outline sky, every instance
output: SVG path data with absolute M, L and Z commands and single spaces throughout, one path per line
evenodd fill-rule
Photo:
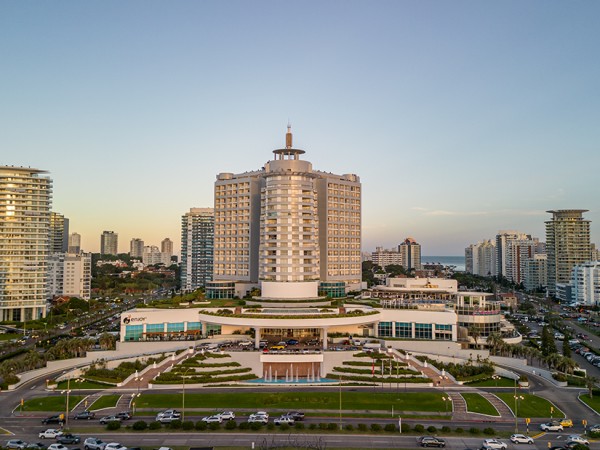
M 494 236 L 498 230 L 513 229 L 545 239 L 544 223 L 550 209 L 590 209 L 584 216 L 591 221 L 592 242 L 600 243 L 600 214 L 598 178 L 600 163 L 600 29 L 597 24 L 600 2 L 543 0 L 490 2 L 474 1 L 198 1 L 69 1 L 51 2 L 0 0 L 0 165 L 28 166 L 47 170 L 53 181 L 53 209 L 70 219 L 70 231 L 81 233 L 83 250 L 98 252 L 103 229 L 119 233 L 119 251 L 128 252 L 130 239 L 135 237 L 157 247 L 168 236 L 179 252 L 181 216 L 192 207 L 212 207 L 214 177 L 221 172 L 242 172 L 260 169 L 284 143 L 287 122 L 292 124 L 294 147 L 304 149 L 315 169 L 341 174 L 358 173 L 363 184 L 363 251 L 394 247 L 409 235 L 421 243 L 423 255 L 462 255 L 467 245 Z

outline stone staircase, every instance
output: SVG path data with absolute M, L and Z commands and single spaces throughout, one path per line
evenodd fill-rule
M 496 409 L 500 415 L 503 419 L 510 418 L 514 418 L 514 412 L 501 400 L 495 395 L 491 393 L 483 391 L 477 392 L 490 402 Z
M 91 407 L 94 402 L 100 397 L 104 394 L 102 392 L 98 392 L 87 396 L 80 402 L 71 410 L 71 414 L 76 414 L 84 411 Z

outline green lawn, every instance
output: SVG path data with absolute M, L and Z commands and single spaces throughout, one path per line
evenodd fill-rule
M 488 379 L 481 381 L 465 384 L 465 386 L 480 387 L 514 387 L 514 380 L 512 379 L 502 377 L 498 380 Z
M 43 397 L 26 400 L 23 406 L 23 411 L 43 411 L 59 413 L 60 412 L 64 412 L 66 408 L 66 394 L 47 397 Z M 69 409 L 71 410 L 85 397 L 80 395 L 69 395 Z
M 517 392 L 517 396 L 521 396 L 525 399 L 519 400 L 518 407 L 518 417 L 524 418 L 531 417 L 549 417 L 560 418 L 565 417 L 563 412 L 546 399 L 529 394 Z M 510 409 L 514 412 L 515 406 L 515 402 L 514 393 L 498 393 L 497 396 L 507 404 Z M 552 414 L 550 408 L 554 406 L 554 411 Z
M 120 395 L 117 394 L 113 395 L 104 395 L 98 398 L 93 404 L 89 406 L 89 409 L 95 411 L 106 408 L 112 408 L 116 406 L 119 399 Z
M 479 394 L 475 393 L 461 393 L 467 404 L 467 410 L 470 412 L 488 415 L 491 416 L 498 416 L 500 415 L 494 406 L 485 398 Z
M 1 334 L 0 335 L 0 341 L 8 341 L 12 339 L 19 339 L 23 336 L 22 334 L 8 333 L 3 333 Z
M 73 379 L 70 383 L 70 390 L 87 389 L 92 389 L 94 390 L 111 388 L 117 386 L 108 384 L 95 382 L 96 381 L 85 380 L 81 382 L 77 382 Z M 62 381 L 57 384 L 57 390 L 67 389 L 67 385 L 68 381 Z
M 215 393 L 187 394 L 185 398 L 186 408 L 209 408 L 213 409 L 230 408 L 246 409 L 250 410 L 265 409 L 339 410 L 340 395 L 336 392 L 283 392 L 281 393 Z M 399 413 L 406 411 L 417 411 L 443 413 L 445 408 L 441 393 L 404 393 L 352 392 L 342 391 L 342 409 L 346 411 L 356 410 L 360 412 L 381 411 L 391 411 L 392 407 Z M 175 407 L 180 408 L 182 403 L 181 394 L 142 394 L 140 398 L 136 401 L 138 409 L 162 409 Z
M 588 393 L 580 395 L 580 399 L 589 406 L 597 413 L 600 414 L 600 397 L 599 392 L 594 392 L 594 394 L 592 398 L 590 398 Z

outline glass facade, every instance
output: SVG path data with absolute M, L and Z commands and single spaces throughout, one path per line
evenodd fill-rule
M 432 324 L 415 323 L 415 339 L 427 339 L 431 340 L 432 338 Z
M 159 323 L 161 324 L 147 324 L 146 329 L 146 333 L 163 333 L 164 331 L 164 323 Z
M 206 299 L 229 299 L 234 297 L 235 291 L 235 282 L 206 282 Z
M 331 298 L 343 298 L 346 296 L 345 287 L 345 282 L 321 282 L 319 286 L 319 295 L 323 295 L 328 296 Z
M 127 325 L 125 328 L 125 341 L 138 341 L 142 337 L 143 331 L 143 325 Z
M 435 337 L 436 340 L 452 340 L 452 325 L 444 325 L 436 324 Z
M 207 324 L 206 327 L 206 332 L 208 336 L 217 335 L 221 334 L 221 325 L 209 324 Z
M 188 322 L 187 326 L 187 330 L 190 331 L 200 330 L 202 329 L 201 324 L 200 322 Z
M 396 333 L 396 337 L 399 338 L 405 338 L 409 339 L 412 338 L 412 323 L 397 322 L 395 323 Z
M 392 322 L 379 322 L 378 327 L 378 336 L 381 337 L 392 337 Z
M 184 330 L 184 323 L 182 322 L 178 323 L 168 323 L 167 326 L 167 332 L 171 333 L 174 332 L 183 332 Z

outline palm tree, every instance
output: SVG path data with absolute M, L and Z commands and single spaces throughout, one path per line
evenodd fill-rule
M 468 333 L 474 340 L 475 344 L 475 348 L 478 348 L 478 340 L 480 336 L 481 335 L 478 327 L 474 325 L 470 325 L 468 329 Z
M 557 353 L 551 353 L 544 358 L 547 365 L 549 369 L 555 368 L 560 360 L 561 356 Z
M 486 344 L 490 347 L 490 349 L 494 355 L 497 355 L 498 351 L 498 350 L 504 342 L 499 332 L 493 332 L 488 335 L 488 336 L 486 340 Z
M 593 397 L 593 391 L 596 386 L 597 381 L 599 380 L 597 378 L 593 376 L 587 375 L 585 378 L 586 387 L 587 387 L 590 399 L 594 398 Z
M 556 366 L 556 368 L 560 371 L 568 374 L 572 374 L 575 368 L 579 366 L 577 364 L 573 359 L 562 356 L 558 360 Z

